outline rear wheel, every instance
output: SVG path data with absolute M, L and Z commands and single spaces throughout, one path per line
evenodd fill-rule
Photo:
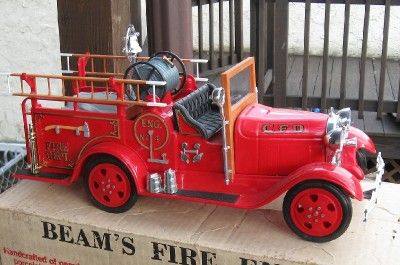
M 125 165 L 113 157 L 107 156 L 101 156 L 93 159 L 88 162 L 84 170 L 85 188 L 86 192 L 93 203 L 99 208 L 108 212 L 117 213 L 124 212 L 131 208 L 137 200 L 137 191 L 132 177 Z
M 348 227 L 352 216 L 352 208 L 350 199 L 341 189 L 331 183 L 320 181 L 309 181 L 298 184 L 288 191 L 285 197 L 283 205 L 283 210 L 284 218 L 288 226 L 299 236 L 307 241 L 320 242 L 327 242 L 335 239 L 342 235 Z

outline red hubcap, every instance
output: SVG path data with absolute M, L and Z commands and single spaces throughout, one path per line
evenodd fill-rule
M 343 213 L 341 204 L 335 195 L 325 189 L 319 188 L 311 188 L 302 191 L 295 196 L 290 207 L 290 214 L 295 225 L 300 231 L 308 235 L 320 237 L 329 235 L 335 232 L 340 225 L 343 217 Z
M 117 166 L 113 164 L 107 163 L 103 163 L 94 167 L 91 171 L 89 177 L 89 188 L 91 193 L 96 200 L 100 203 L 108 207 L 118 207 L 123 205 L 129 200 L 131 193 L 131 189 L 130 182 L 127 175 L 122 169 Z

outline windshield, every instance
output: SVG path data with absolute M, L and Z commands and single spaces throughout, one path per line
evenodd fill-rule
M 229 117 L 230 112 L 235 112 L 235 110 L 239 111 L 248 105 L 257 101 L 257 96 L 255 74 L 255 66 L 253 57 L 249 57 L 243 61 L 233 66 L 233 67 L 221 74 L 221 84 L 225 91 L 226 97 L 225 110 Z
M 249 68 L 246 68 L 240 72 L 236 75 L 234 76 L 230 79 L 231 87 L 230 94 L 231 92 L 231 105 L 233 105 L 238 102 L 247 95 L 249 94 L 250 90 L 250 72 Z

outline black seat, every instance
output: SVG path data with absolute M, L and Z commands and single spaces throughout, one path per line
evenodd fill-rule
M 212 105 L 211 101 L 210 96 L 215 87 L 213 84 L 205 84 L 192 93 L 177 101 L 173 106 L 174 114 L 176 120 L 179 112 L 183 116 L 186 122 L 192 127 L 196 129 L 204 138 L 209 139 L 222 128 L 222 119 L 220 115 L 219 110 L 217 106 Z M 179 126 L 178 121 L 177 124 Z

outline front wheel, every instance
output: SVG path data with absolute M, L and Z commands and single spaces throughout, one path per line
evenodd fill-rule
M 88 162 L 84 170 L 85 190 L 94 205 L 103 210 L 113 213 L 119 213 L 127 211 L 134 205 L 137 200 L 137 193 L 134 181 L 129 171 L 126 166 L 114 157 L 106 156 L 101 156 L 93 159 Z
M 352 210 L 351 201 L 347 195 L 339 188 L 333 184 L 321 181 L 309 181 L 298 184 L 288 191 L 284 199 L 283 206 L 283 212 L 285 221 L 292 231 L 305 240 L 315 242 L 327 242 L 335 239 L 342 235 L 348 227 L 352 217 Z

